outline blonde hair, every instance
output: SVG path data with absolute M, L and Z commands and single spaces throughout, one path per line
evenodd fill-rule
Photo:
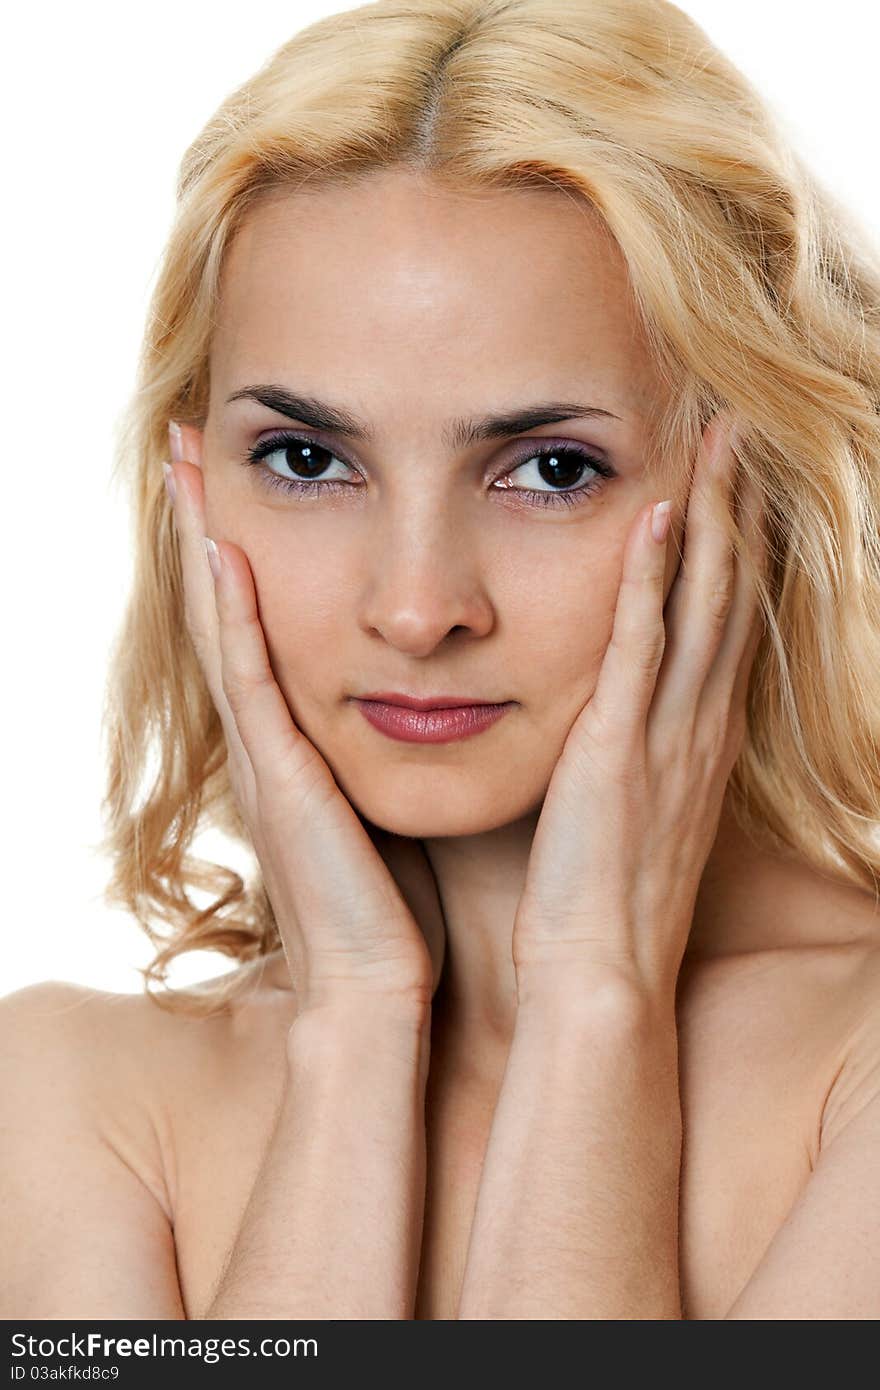
M 204 427 L 208 401 L 208 357 L 224 253 L 249 210 L 270 193 L 343 184 L 395 165 L 426 173 L 459 191 L 533 187 L 561 190 L 596 211 L 623 254 L 645 334 L 669 396 L 652 430 L 646 467 L 676 491 L 682 486 L 680 459 L 695 459 L 704 425 L 716 410 L 731 407 L 741 424 L 740 471 L 756 481 L 763 499 L 772 559 L 765 583 L 756 575 L 766 627 L 749 686 L 747 737 L 729 783 L 738 822 L 753 838 L 878 895 L 880 797 L 880 266 L 865 234 L 805 169 L 752 86 L 684 12 L 664 0 L 381 0 L 311 23 L 225 100 L 182 157 L 175 217 L 153 293 L 133 397 L 122 421 L 116 465 L 134 496 L 135 576 L 110 666 L 104 719 L 108 737 L 104 848 L 114 863 L 106 901 L 132 911 L 157 950 L 144 984 L 164 984 L 171 960 L 198 947 L 255 963 L 280 944 L 264 883 L 187 853 L 197 828 L 213 826 L 250 848 L 228 781 L 224 732 L 184 626 L 180 563 L 162 475 L 169 417 Z M 232 996 L 223 981 L 215 990 L 152 994 L 164 1006 L 200 1013 Z M 198 907 L 190 890 L 209 895 Z

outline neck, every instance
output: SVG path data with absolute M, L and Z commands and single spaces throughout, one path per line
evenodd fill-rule
M 516 983 L 511 951 L 512 931 L 539 814 L 539 809 L 516 822 L 478 835 L 422 840 L 435 876 L 445 923 L 446 947 L 442 976 L 432 1005 L 433 1048 L 441 1049 L 458 1073 L 479 1079 L 496 1074 L 506 1057 L 516 1017 Z M 716 837 L 701 879 L 684 963 L 694 967 L 704 960 L 757 952 L 810 938 L 821 942 L 828 937 L 827 904 L 816 892 L 815 875 L 808 866 L 757 848 L 739 828 L 725 796 Z M 281 948 L 274 953 L 274 972 L 269 978 L 279 990 L 290 992 L 290 974 Z M 849 896 L 863 898 L 853 888 Z
M 531 845 L 539 814 L 539 810 L 516 822 L 478 835 L 423 840 L 436 879 L 446 927 L 446 955 L 434 1005 L 447 1048 L 455 1048 L 465 1066 L 476 1057 L 495 1059 L 504 1055 L 511 1038 L 516 1015 L 516 984 L 511 949 L 514 919 L 524 884 Z M 779 860 L 759 850 L 738 827 L 726 795 L 715 841 L 702 876 L 686 957 L 691 962 L 766 945 L 766 915 L 754 909 L 772 874 L 779 877 Z
M 477 1038 L 480 1042 L 480 1055 L 497 1050 L 501 1053 L 509 1046 L 516 1015 L 516 982 L 511 949 L 514 920 L 524 884 L 529 854 L 539 814 L 538 810 L 515 822 L 477 835 L 428 839 L 422 841 L 437 883 L 446 929 L 446 949 L 442 975 L 434 1001 L 433 1013 L 442 1017 L 444 1035 L 459 1040 L 464 1056 Z

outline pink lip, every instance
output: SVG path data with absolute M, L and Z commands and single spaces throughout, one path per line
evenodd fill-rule
M 457 708 L 471 705 L 490 706 L 503 702 L 492 702 L 470 697 L 440 694 L 422 698 L 392 691 L 369 692 L 359 698 L 363 700 L 408 707 L 419 710 L 430 710 L 444 708 Z
M 378 692 L 367 697 L 354 698 L 354 702 L 371 725 L 388 736 L 401 741 L 427 743 L 444 743 L 471 736 L 491 726 L 514 706 L 514 701 L 488 704 L 452 696 L 435 696 L 427 700 L 419 700 L 389 692 Z

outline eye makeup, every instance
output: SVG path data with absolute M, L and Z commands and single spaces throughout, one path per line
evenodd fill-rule
M 604 461 L 580 444 L 541 438 L 523 440 L 517 452 L 519 456 L 493 483 L 493 487 L 515 498 L 518 505 L 546 507 L 581 505 L 619 475 Z M 262 438 L 245 456 L 245 464 L 257 466 L 261 484 L 293 495 L 314 499 L 324 493 L 342 494 L 349 490 L 359 490 L 364 484 L 337 479 L 323 480 L 315 476 L 286 478 L 275 472 L 265 461 L 276 453 L 295 454 L 295 461 L 285 458 L 286 467 L 299 468 L 315 474 L 326 472 L 335 462 L 356 475 L 356 470 L 339 455 L 305 433 L 281 430 Z M 526 466 L 540 467 L 539 461 L 547 461 L 543 465 L 551 474 L 551 490 L 521 486 L 511 483 L 510 476 Z M 573 486 L 564 481 L 569 475 L 582 473 L 588 469 L 592 476 Z M 553 489 L 552 482 L 561 481 L 552 477 L 554 469 L 562 474 L 563 487 Z

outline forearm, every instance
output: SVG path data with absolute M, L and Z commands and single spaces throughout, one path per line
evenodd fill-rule
M 674 1007 L 663 1009 L 626 994 L 578 995 L 565 984 L 556 992 L 544 985 L 523 989 L 509 1058 L 491 1130 L 474 1217 L 459 1312 L 464 1319 L 676 1319 L 681 1317 L 678 1265 L 678 1213 L 681 1125 Z
M 421 1239 L 425 1176 L 424 1099 L 430 1037 L 429 1021 L 408 1010 L 390 1017 L 373 1007 L 368 1011 L 323 1008 L 296 1018 L 288 1037 L 286 1081 L 274 1128 L 222 1278 L 203 1318 L 259 1318 L 405 1319 L 412 1318 Z

